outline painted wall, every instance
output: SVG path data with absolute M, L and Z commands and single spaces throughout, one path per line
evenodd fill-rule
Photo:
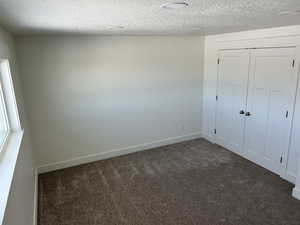
M 22 71 L 25 98 L 29 108 L 29 116 L 33 134 L 34 146 L 38 154 L 38 162 L 39 166 L 51 165 L 60 162 L 89 156 L 92 160 L 99 154 L 119 149 L 138 148 L 137 146 L 154 146 L 158 144 L 200 136 L 201 121 L 203 52 L 203 38 L 196 36 L 122 36 L 118 37 L 104 36 L 25 36 L 17 38 L 18 57 Z
M 214 142 L 215 116 L 216 102 L 215 98 L 217 91 L 217 81 L 218 69 L 217 65 L 218 53 L 218 48 L 228 49 L 243 48 L 285 46 L 297 46 L 296 65 L 299 68 L 300 60 L 300 26 L 289 26 L 287 27 L 282 27 L 249 31 L 208 36 L 205 37 L 204 71 L 203 98 L 203 115 L 202 132 L 204 137 L 213 142 Z M 291 140 L 288 157 L 283 160 L 287 160 L 287 169 L 285 178 L 294 183 L 295 183 L 300 154 L 300 89 L 299 87 L 296 101 Z
M 3 223 L 3 225 L 21 225 L 26 224 L 31 225 L 34 221 L 34 202 L 35 180 L 35 164 L 30 139 L 30 134 L 26 119 L 22 95 L 22 90 L 18 75 L 15 53 L 14 41 L 10 34 L 0 28 L 0 57 L 2 58 L 9 59 L 11 68 L 12 77 L 14 85 L 20 117 L 24 130 L 24 135 L 16 166 L 12 185 Z

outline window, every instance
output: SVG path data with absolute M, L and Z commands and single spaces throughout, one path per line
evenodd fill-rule
M 10 70 L 9 61 L 6 59 L 0 59 L 0 153 L 4 148 L 4 146 L 8 137 L 10 133 L 16 131 L 21 130 L 16 102 Z
M 13 85 L 10 69 L 9 61 L 6 59 L 0 59 L 0 224 L 2 224 L 3 217 L 7 202 L 10 190 L 18 155 L 20 148 L 23 135 L 23 131 L 21 127 L 19 117 Z
M 5 103 L 2 86 L 2 81 L 0 84 L 0 152 L 3 148 L 4 144 L 9 132 L 9 126 L 6 109 Z

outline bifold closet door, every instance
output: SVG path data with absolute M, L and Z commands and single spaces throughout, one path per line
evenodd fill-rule
M 218 85 L 216 123 L 216 143 L 225 147 L 241 155 L 243 147 L 244 132 L 246 103 L 249 61 L 249 50 L 223 50 L 219 52 L 219 62 Z
M 272 49 L 261 49 L 251 50 L 251 61 L 249 77 L 249 87 L 247 105 L 245 136 L 245 155 L 251 160 L 274 172 L 279 174 L 282 167 L 283 154 L 287 151 L 291 129 L 291 124 L 295 94 L 296 93 L 297 75 L 293 66 L 293 61 L 295 57 L 295 48 L 276 48 Z

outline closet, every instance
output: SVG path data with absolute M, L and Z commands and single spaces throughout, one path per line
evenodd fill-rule
M 216 122 L 216 143 L 278 174 L 280 174 L 286 164 L 291 130 L 297 84 L 297 75 L 294 63 L 297 48 L 291 47 L 285 48 L 246 49 L 228 50 L 219 50 L 218 68 Z

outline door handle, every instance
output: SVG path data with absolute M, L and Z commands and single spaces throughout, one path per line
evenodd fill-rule
M 245 114 L 244 110 L 240 110 L 239 114 L 243 114 L 241 115 Z
M 250 112 L 246 112 L 245 116 L 251 116 L 251 113 Z

